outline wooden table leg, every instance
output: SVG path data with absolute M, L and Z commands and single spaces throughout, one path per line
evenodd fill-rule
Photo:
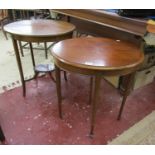
M 17 40 L 16 41 L 13 37 L 12 40 L 15 52 L 17 63 L 19 71 L 22 84 L 23 90 L 23 95 L 25 98 L 26 94 L 26 89 L 25 84 L 23 71 L 21 61 L 18 47 Z
M 94 89 L 93 84 L 93 77 L 91 75 L 90 79 L 90 83 L 89 94 L 89 98 L 88 105 L 91 105 L 92 101 L 93 89 Z
M 134 80 L 135 73 L 136 72 L 132 73 L 126 76 L 128 76 L 128 81 L 126 85 L 126 87 L 123 93 L 123 97 L 121 105 L 117 119 L 118 120 L 120 120 L 123 110 L 128 94 L 129 95 L 132 85 L 133 80 Z
M 32 61 L 33 67 L 35 67 L 35 62 L 33 50 L 32 44 L 33 43 L 29 42 L 30 50 Z
M 62 107 L 61 102 L 62 104 L 61 90 L 61 77 L 60 70 L 55 64 L 55 70 L 56 84 L 57 93 L 58 101 L 59 117 L 62 119 Z
M 48 56 L 48 51 L 47 44 L 48 43 L 44 42 L 45 53 L 45 57 L 47 60 Z
M 50 77 L 53 81 L 53 82 L 57 82 L 56 81 L 52 75 L 52 72 L 50 70 L 48 73 Z
M 19 42 L 19 45 L 22 57 L 24 57 L 24 54 L 22 45 L 21 41 L 17 41 Z
M 94 90 L 92 102 L 92 107 L 91 105 L 92 109 L 91 116 L 91 121 L 90 136 L 92 136 L 93 135 L 95 122 L 96 111 L 97 101 L 98 103 L 99 91 L 101 79 L 101 76 L 100 75 L 96 75 L 95 77 L 94 86 Z
M 62 71 L 64 72 L 64 78 L 67 83 L 67 75 L 66 71 Z

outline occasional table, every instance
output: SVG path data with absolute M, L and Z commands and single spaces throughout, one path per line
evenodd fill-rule
M 11 34 L 13 44 L 15 52 L 17 62 L 21 79 L 23 90 L 23 96 L 27 95 L 26 94 L 26 90 L 25 81 L 27 81 L 28 80 L 24 80 L 24 75 L 21 61 L 18 47 L 17 42 L 18 41 L 24 41 L 29 43 L 33 66 L 35 67 L 35 63 L 33 51 L 32 46 L 32 42 L 55 42 L 66 39 L 71 38 L 72 38 L 73 31 L 75 30 L 75 26 L 72 24 L 66 22 L 60 21 L 47 20 L 43 19 L 39 19 L 37 20 L 25 20 L 14 22 L 4 26 L 4 30 L 7 32 Z
M 58 101 L 59 115 L 62 119 L 62 112 L 61 101 L 62 103 L 61 92 L 60 69 L 81 74 L 88 75 L 91 77 L 90 88 L 91 88 L 90 95 L 90 100 L 92 109 L 91 116 L 91 120 L 90 135 L 93 135 L 95 120 L 96 111 L 96 107 L 98 100 L 99 88 L 101 79 L 103 75 L 109 76 L 118 75 L 128 75 L 129 77 L 128 83 L 127 83 L 119 113 L 118 118 L 119 120 L 128 94 L 133 77 L 135 72 L 139 68 L 143 61 L 144 55 L 137 46 L 131 43 L 126 42 L 118 40 L 109 39 L 105 38 L 88 37 L 86 38 L 82 38 L 68 39 L 64 41 L 61 41 L 57 43 L 52 47 L 51 52 L 53 56 L 55 65 L 57 93 L 58 97 Z

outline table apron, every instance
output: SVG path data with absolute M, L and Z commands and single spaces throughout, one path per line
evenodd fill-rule
M 95 75 L 106 76 L 120 76 L 127 75 L 134 72 L 138 70 L 141 64 L 138 65 L 134 67 L 122 69 L 117 69 L 107 70 L 109 69 L 105 70 L 107 69 L 103 70 L 98 70 L 90 68 L 89 70 L 89 68 L 79 67 L 68 64 L 61 61 L 54 57 L 54 62 L 56 66 L 66 71 L 82 74 L 87 75 L 91 75 L 91 76 Z
M 55 42 L 63 40 L 72 38 L 73 32 L 69 32 L 71 33 L 62 34 L 64 35 L 49 36 L 29 36 L 19 35 L 11 34 L 11 37 L 16 40 L 28 42 Z

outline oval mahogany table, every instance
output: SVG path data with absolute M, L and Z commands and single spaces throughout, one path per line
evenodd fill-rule
M 86 75 L 90 75 L 91 79 L 91 85 L 90 98 L 92 98 L 92 102 L 91 105 L 92 109 L 91 116 L 91 122 L 90 135 L 93 135 L 95 121 L 96 107 L 98 97 L 100 82 L 103 75 L 110 75 L 108 76 L 117 75 L 127 75 L 130 77 L 124 93 L 122 102 L 118 117 L 119 120 L 128 94 L 128 93 L 135 71 L 139 68 L 143 61 L 144 56 L 140 49 L 133 44 L 127 42 L 112 40 L 113 39 L 99 38 L 92 37 L 88 38 L 84 38 L 68 39 L 64 41 L 59 42 L 54 45 L 51 52 L 53 56 L 56 69 L 55 68 L 56 74 L 56 81 L 58 100 L 59 115 L 62 119 L 61 98 L 61 89 L 60 72 L 60 68 L 67 71 L 78 73 Z
M 66 39 L 71 38 L 72 38 L 72 34 L 75 29 L 75 26 L 72 24 L 66 22 L 60 21 L 47 20 L 43 19 L 40 19 L 36 20 L 25 20 L 14 22 L 4 26 L 4 30 L 7 32 L 11 34 L 12 39 L 16 57 L 17 62 L 21 79 L 23 90 L 23 96 L 27 95 L 26 94 L 26 90 L 25 83 L 24 77 L 22 65 L 18 48 L 17 41 L 24 41 L 29 43 L 30 47 L 31 54 L 33 66 L 35 67 L 35 63 L 32 46 L 32 42 L 55 42 Z

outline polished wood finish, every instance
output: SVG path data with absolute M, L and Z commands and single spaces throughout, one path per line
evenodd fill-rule
M 7 25 L 5 25 L 4 30 L 12 35 L 14 39 L 29 42 L 39 42 L 39 41 L 43 42 L 59 41 L 63 39 L 65 39 L 65 37 L 69 38 L 72 34 L 72 33 L 75 29 L 75 26 L 72 24 L 65 22 L 61 21 L 43 20 L 45 19 L 40 20 L 40 19 L 38 20 L 26 20 L 14 22 Z
M 127 40 L 138 44 L 141 42 L 141 37 L 143 37 L 146 32 L 147 21 L 143 19 L 131 18 L 124 17 L 120 16 L 115 13 L 106 11 L 105 10 L 85 9 L 52 9 L 52 11 L 64 15 L 68 17 L 67 20 L 75 25 L 76 25 L 77 29 L 78 30 L 83 33 L 90 34 L 96 36 L 100 36 L 114 38 L 123 40 Z
M 33 53 L 32 48 L 32 42 L 55 42 L 66 39 L 71 38 L 72 38 L 72 34 L 75 29 L 75 26 L 72 24 L 66 22 L 60 21 L 56 21 L 40 19 L 38 20 L 26 20 L 14 22 L 4 26 L 4 30 L 9 33 L 10 33 L 13 41 L 14 51 L 15 49 L 16 58 L 18 66 L 22 84 L 23 88 L 23 96 L 27 95 L 26 94 L 26 90 L 24 76 L 21 62 L 20 57 L 19 50 L 17 45 L 17 41 L 22 41 L 29 42 L 30 47 L 31 51 L 33 66 L 35 65 Z
M 123 41 L 117 41 L 112 39 L 102 38 L 89 37 L 85 38 L 80 38 L 70 39 L 63 41 L 61 41 L 54 45 L 51 52 L 53 56 L 55 64 L 57 68 L 56 75 L 56 81 L 58 98 L 59 108 L 59 114 L 62 118 L 61 105 L 61 94 L 60 73 L 59 68 L 68 71 L 92 76 L 90 77 L 95 79 L 93 83 L 91 78 L 90 86 L 91 85 L 90 97 L 89 101 L 93 100 L 92 101 L 91 124 L 90 135 L 92 135 L 94 130 L 95 118 L 97 99 L 101 77 L 104 75 L 124 75 L 131 74 L 139 68 L 143 61 L 144 57 L 143 52 L 142 53 L 138 47 L 134 44 Z M 127 94 L 126 92 L 125 96 L 126 95 L 122 104 L 121 109 L 123 109 Z M 123 110 L 120 110 L 119 118 Z
M 146 18 L 145 20 L 141 18 L 132 18 L 124 17 L 112 12 L 104 11 L 106 10 L 86 9 L 53 9 L 51 10 L 61 15 L 65 16 L 66 20 L 75 25 L 76 25 L 77 30 L 78 34 L 83 34 L 95 36 L 100 37 L 106 37 L 115 39 L 120 40 L 124 40 L 132 42 L 138 46 L 140 47 L 143 42 L 143 37 L 147 32 L 147 22 Z M 119 80 L 121 86 L 121 77 Z
M 60 34 L 60 36 L 64 34 L 68 34 L 69 33 L 75 29 L 75 26 L 69 23 L 61 21 L 46 20 L 42 19 L 37 19 L 39 20 L 24 20 L 11 23 L 5 26 L 4 30 L 10 33 L 18 36 L 30 37 L 37 37 L 35 38 L 46 37 L 57 36 L 57 38 Z
M 74 71 L 74 68 L 76 68 L 76 71 L 83 74 L 83 73 L 91 75 L 89 74 L 99 73 L 103 75 L 115 75 L 116 73 L 122 75 L 130 73 L 136 68 L 136 70 L 139 66 L 139 65 L 143 60 L 143 53 L 139 51 L 139 48 L 135 45 L 134 44 L 123 41 L 119 41 L 106 38 L 101 38 L 92 37 L 88 38 L 84 38 L 68 39 L 66 41 L 62 41 L 54 45 L 52 49 L 52 55 L 57 59 L 55 59 L 55 63 L 64 68 L 69 69 Z M 65 65 L 64 67 L 62 66 Z

